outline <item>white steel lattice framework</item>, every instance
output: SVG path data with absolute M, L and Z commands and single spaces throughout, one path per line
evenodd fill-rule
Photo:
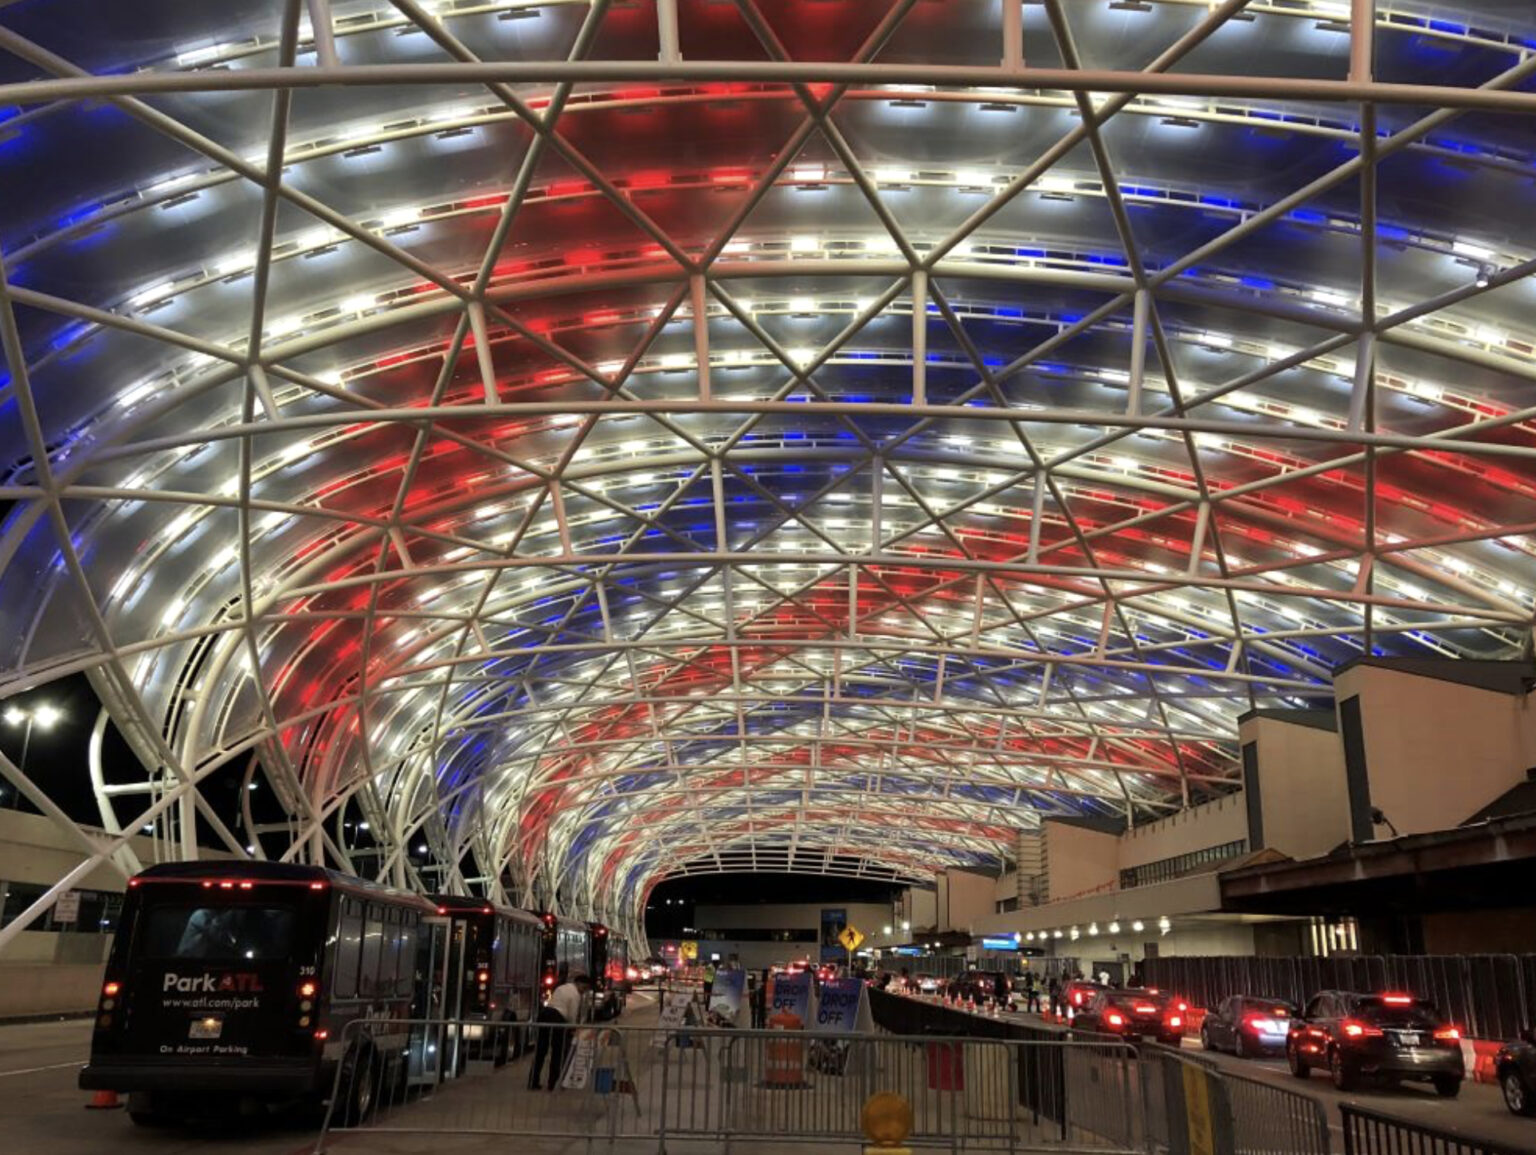
M 1235 788 L 1235 716 L 1255 706 L 1326 702 L 1332 668 L 1366 652 L 1506 659 L 1530 652 L 1536 495 L 1529 169 L 1536 25 L 1499 3 L 1449 20 L 1432 5 L 1306 0 L 990 3 L 418 1 L 133 4 L 131 35 L 110 3 L 0 4 L 0 334 L 3 338 L 0 695 L 85 672 L 103 704 L 92 767 L 107 841 L 77 826 L 50 800 L 48 770 L 0 772 L 100 859 L 135 868 L 127 833 L 153 826 L 165 856 L 196 856 L 199 830 L 232 854 L 319 861 L 404 884 L 486 894 L 626 925 L 665 875 L 765 867 L 918 879 L 947 864 L 996 863 L 1042 815 L 1091 813 L 1137 823 Z M 112 726 L 144 767 L 126 781 L 99 757 Z M 226 812 L 199 787 L 238 770 L 244 811 Z

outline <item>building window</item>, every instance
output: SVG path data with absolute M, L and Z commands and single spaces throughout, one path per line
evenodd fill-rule
M 1310 922 L 1311 953 L 1313 957 L 1329 957 L 1336 954 L 1358 953 L 1359 948 L 1358 927 L 1355 918 L 1346 918 L 1335 921 L 1314 917 Z
M 1207 865 L 1242 855 L 1248 850 L 1246 838 L 1127 869 L 1120 871 L 1120 889 L 1129 889 L 1175 879 Z

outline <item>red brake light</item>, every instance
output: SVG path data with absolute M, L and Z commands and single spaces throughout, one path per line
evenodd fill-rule
M 1382 1002 L 1392 1005 L 1411 1005 L 1413 1001 L 1412 996 L 1403 994 L 1388 994 L 1382 996 Z
M 1383 1035 L 1381 1030 L 1357 1020 L 1349 1019 L 1340 1024 L 1345 1035 L 1350 1038 L 1375 1037 Z
M 547 987 L 553 987 L 555 982 L 554 977 L 547 974 L 544 979 L 544 985 Z
M 212 889 L 213 883 L 208 880 L 204 880 L 201 884 L 202 888 L 207 889 Z
M 120 993 L 121 987 L 120 983 L 114 981 L 105 983 L 103 990 L 103 997 L 115 997 Z
M 316 1030 L 314 1033 L 314 1038 L 322 1041 L 328 1038 L 329 1034 L 328 1029 L 322 1028 Z
M 326 889 L 327 884 L 322 881 L 312 881 L 309 885 L 309 889 L 313 891 L 320 891 Z
M 446 906 L 437 906 L 437 913 L 440 915 L 446 915 L 448 912 Z
M 298 989 L 299 995 L 303 998 L 313 998 L 319 989 L 316 982 L 308 981 L 301 984 Z
M 219 883 L 220 889 L 229 890 L 234 889 L 235 883 L 230 880 L 224 880 Z
M 1461 1037 L 1459 1029 L 1453 1026 L 1448 1026 L 1435 1031 L 1433 1036 L 1436 1040 L 1443 1041 L 1459 1041 Z
M 134 878 L 129 880 L 127 885 L 130 889 L 139 887 L 140 879 Z
M 254 884 L 250 881 L 241 881 L 238 885 L 241 890 L 252 890 Z
M 1125 1021 L 1123 1016 L 1119 1012 L 1111 1011 L 1106 1014 L 1105 1019 L 1106 1023 L 1111 1026 L 1123 1026 Z
M 489 972 L 485 970 L 481 970 L 478 974 L 478 981 L 482 984 L 487 984 L 489 977 Z
M 1168 1017 L 1167 1021 L 1167 1025 L 1172 1028 L 1178 1028 L 1182 1027 L 1182 1018 L 1176 1014 Z
M 1136 1014 L 1150 1014 L 1155 1013 L 1157 1009 L 1155 1005 L 1149 1004 L 1138 1004 L 1133 1008 Z

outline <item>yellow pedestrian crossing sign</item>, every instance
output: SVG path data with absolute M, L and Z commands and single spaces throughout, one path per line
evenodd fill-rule
M 865 935 L 852 925 L 848 925 L 838 934 L 838 940 L 851 955 L 865 939 Z

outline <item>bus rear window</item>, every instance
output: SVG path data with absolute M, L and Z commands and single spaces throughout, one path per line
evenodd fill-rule
M 149 958 L 183 958 L 216 961 L 252 960 L 286 958 L 291 952 L 295 914 L 291 908 L 240 905 L 219 907 L 189 906 L 163 906 L 150 909 L 146 916 L 142 950 Z

